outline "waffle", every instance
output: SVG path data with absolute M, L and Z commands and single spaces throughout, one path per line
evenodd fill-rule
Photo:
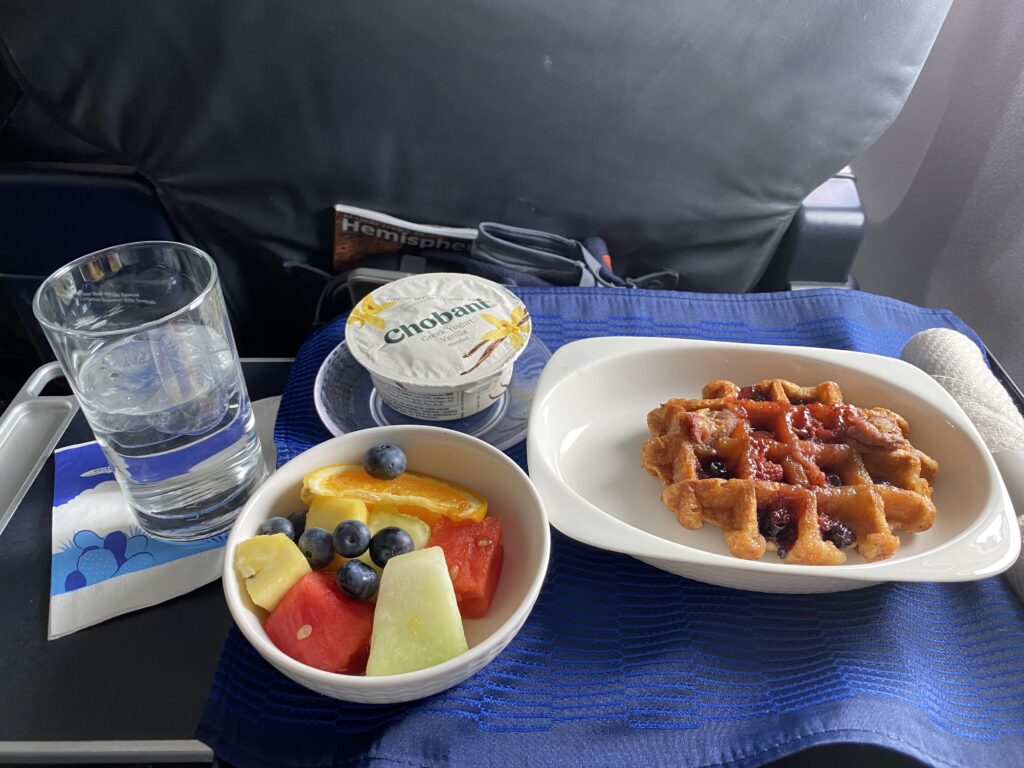
M 885 408 L 863 409 L 843 402 L 841 390 L 833 381 L 806 388 L 782 379 L 770 379 L 742 388 L 729 381 L 715 380 L 705 386 L 700 399 L 672 399 L 649 413 L 647 422 L 652 436 L 642 446 L 642 466 L 664 484 L 661 499 L 685 528 L 698 529 L 707 521 L 721 528 L 732 555 L 757 560 L 770 548 L 787 564 L 834 565 L 846 562 L 845 548 L 852 546 L 868 562 L 889 558 L 901 544 L 894 531 L 921 532 L 931 527 L 936 513 L 930 497 L 938 463 L 909 443 L 909 425 L 901 416 Z

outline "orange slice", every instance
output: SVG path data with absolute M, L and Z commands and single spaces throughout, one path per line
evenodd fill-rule
M 305 476 L 301 495 L 303 502 L 309 504 L 315 496 L 330 496 L 358 499 L 370 504 L 387 504 L 396 507 L 400 512 L 417 516 L 432 526 L 441 516 L 457 522 L 480 522 L 487 514 L 487 501 L 473 491 L 453 483 L 428 475 L 410 471 L 390 480 L 376 479 L 367 474 L 360 465 L 331 465 L 316 469 Z

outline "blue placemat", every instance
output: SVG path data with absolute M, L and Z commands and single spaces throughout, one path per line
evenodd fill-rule
M 627 557 L 586 547 L 555 533 L 548 579 L 529 621 L 506 651 L 465 684 L 426 700 L 397 706 L 350 706 L 311 693 L 278 674 L 257 655 L 235 628 L 228 636 L 197 735 L 223 759 L 236 766 L 754 766 L 819 743 L 856 742 L 884 745 L 938 766 L 1019 765 L 1024 758 L 1024 610 L 1000 579 L 949 585 L 886 585 L 832 595 L 772 596 L 708 586 L 664 573 Z M 539 335 L 552 350 L 572 340 L 599 335 L 644 335 L 834 347 L 896 356 L 909 336 L 928 327 L 952 327 L 978 339 L 955 315 L 857 292 L 825 290 L 780 294 L 729 296 L 631 290 L 520 288 Z M 344 334 L 339 320 L 311 337 L 296 359 L 283 398 L 275 433 L 281 462 L 330 436 L 317 417 L 310 392 L 319 365 Z M 508 453 L 525 464 L 523 444 Z

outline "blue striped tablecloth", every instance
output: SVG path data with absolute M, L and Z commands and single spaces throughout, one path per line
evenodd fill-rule
M 462 685 L 427 700 L 389 707 L 344 704 L 311 693 L 276 673 L 233 628 L 226 642 L 197 734 L 223 759 L 235 766 L 755 766 L 814 745 L 842 742 L 880 744 L 937 766 L 1024 765 L 1024 610 L 1000 579 L 961 584 L 890 584 L 839 594 L 770 596 L 709 586 L 667 574 L 627 557 L 584 546 L 555 533 L 549 574 L 540 599 L 522 632 L 494 662 Z M 740 296 L 608 289 L 520 288 L 537 333 L 552 351 L 569 341 L 599 335 L 641 335 L 829 347 L 897 356 L 908 337 L 927 327 L 952 327 L 978 339 L 955 315 L 942 310 L 924 309 L 865 293 L 829 290 Z M 281 463 L 329 436 L 312 406 L 312 384 L 320 364 L 345 333 L 341 319 L 310 337 L 295 361 L 283 398 L 275 433 Z M 522 443 L 508 453 L 525 466 Z

